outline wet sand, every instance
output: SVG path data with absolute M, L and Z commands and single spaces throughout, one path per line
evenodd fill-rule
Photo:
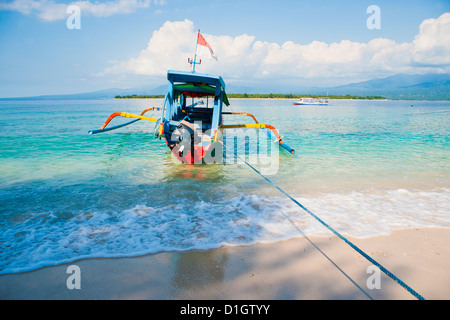
M 275 243 L 236 247 L 224 246 L 216 249 L 175 252 L 166 252 L 131 258 L 107 258 L 82 260 L 67 264 L 39 269 L 34 271 L 0 276 L 0 299 L 156 299 L 160 300 L 193 299 L 220 300 L 224 299 L 251 300 L 327 300 L 342 299 L 349 300 L 380 299 L 389 300 L 417 299 L 397 283 L 381 272 L 379 288 L 368 289 L 367 282 L 376 285 L 375 274 L 367 271 L 372 264 L 337 237 L 319 237 L 299 238 Z M 426 228 L 396 231 L 391 235 L 362 239 L 348 238 L 355 244 L 426 299 L 450 299 L 450 229 Z M 68 289 L 66 282 L 70 274 L 66 272 L 69 265 L 77 265 L 80 269 L 80 289 Z

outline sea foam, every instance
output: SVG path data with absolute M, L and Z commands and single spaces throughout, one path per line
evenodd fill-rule
M 126 210 L 80 211 L 62 219 L 51 212 L 41 212 L 28 215 L 18 220 L 10 219 L 4 222 L 0 239 L 3 248 L 0 254 L 0 274 L 11 273 L 33 270 L 41 267 L 69 262 L 84 258 L 136 256 L 165 251 L 215 248 L 224 245 L 248 245 L 260 242 L 274 242 L 302 236 L 331 236 L 331 232 L 293 202 L 282 195 L 269 197 L 253 194 L 238 194 L 217 202 L 195 201 L 166 206 L 154 207 L 139 202 Z M 397 229 L 432 227 L 450 228 L 450 219 L 448 215 L 448 204 L 450 200 L 450 189 L 441 188 L 430 191 L 401 189 L 380 191 L 375 190 L 341 193 L 322 193 L 303 195 L 294 198 L 343 235 L 363 238 L 377 235 L 388 234 Z

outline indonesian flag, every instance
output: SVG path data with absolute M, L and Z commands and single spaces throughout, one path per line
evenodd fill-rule
M 209 50 L 212 57 L 213 58 L 217 61 L 218 60 L 216 56 L 215 56 L 213 51 L 211 47 L 205 39 L 200 33 L 200 31 L 199 30 L 198 35 L 197 44 L 204 46 L 206 46 Z

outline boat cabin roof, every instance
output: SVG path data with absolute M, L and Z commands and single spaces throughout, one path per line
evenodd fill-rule
M 180 93 L 190 97 L 217 96 L 223 91 L 223 104 L 230 105 L 225 91 L 225 84 L 223 80 L 220 76 L 199 73 L 180 71 L 169 70 L 167 76 L 168 80 L 172 83 L 175 98 Z

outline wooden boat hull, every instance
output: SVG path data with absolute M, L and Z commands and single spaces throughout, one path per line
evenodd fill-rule
M 187 164 L 209 164 L 216 163 L 223 164 L 223 151 L 222 136 L 222 132 L 220 129 L 215 141 L 201 141 L 198 143 L 192 143 L 192 141 L 185 143 L 176 144 L 171 146 L 169 145 L 167 139 L 166 141 L 173 155 L 176 159 L 182 163 Z

